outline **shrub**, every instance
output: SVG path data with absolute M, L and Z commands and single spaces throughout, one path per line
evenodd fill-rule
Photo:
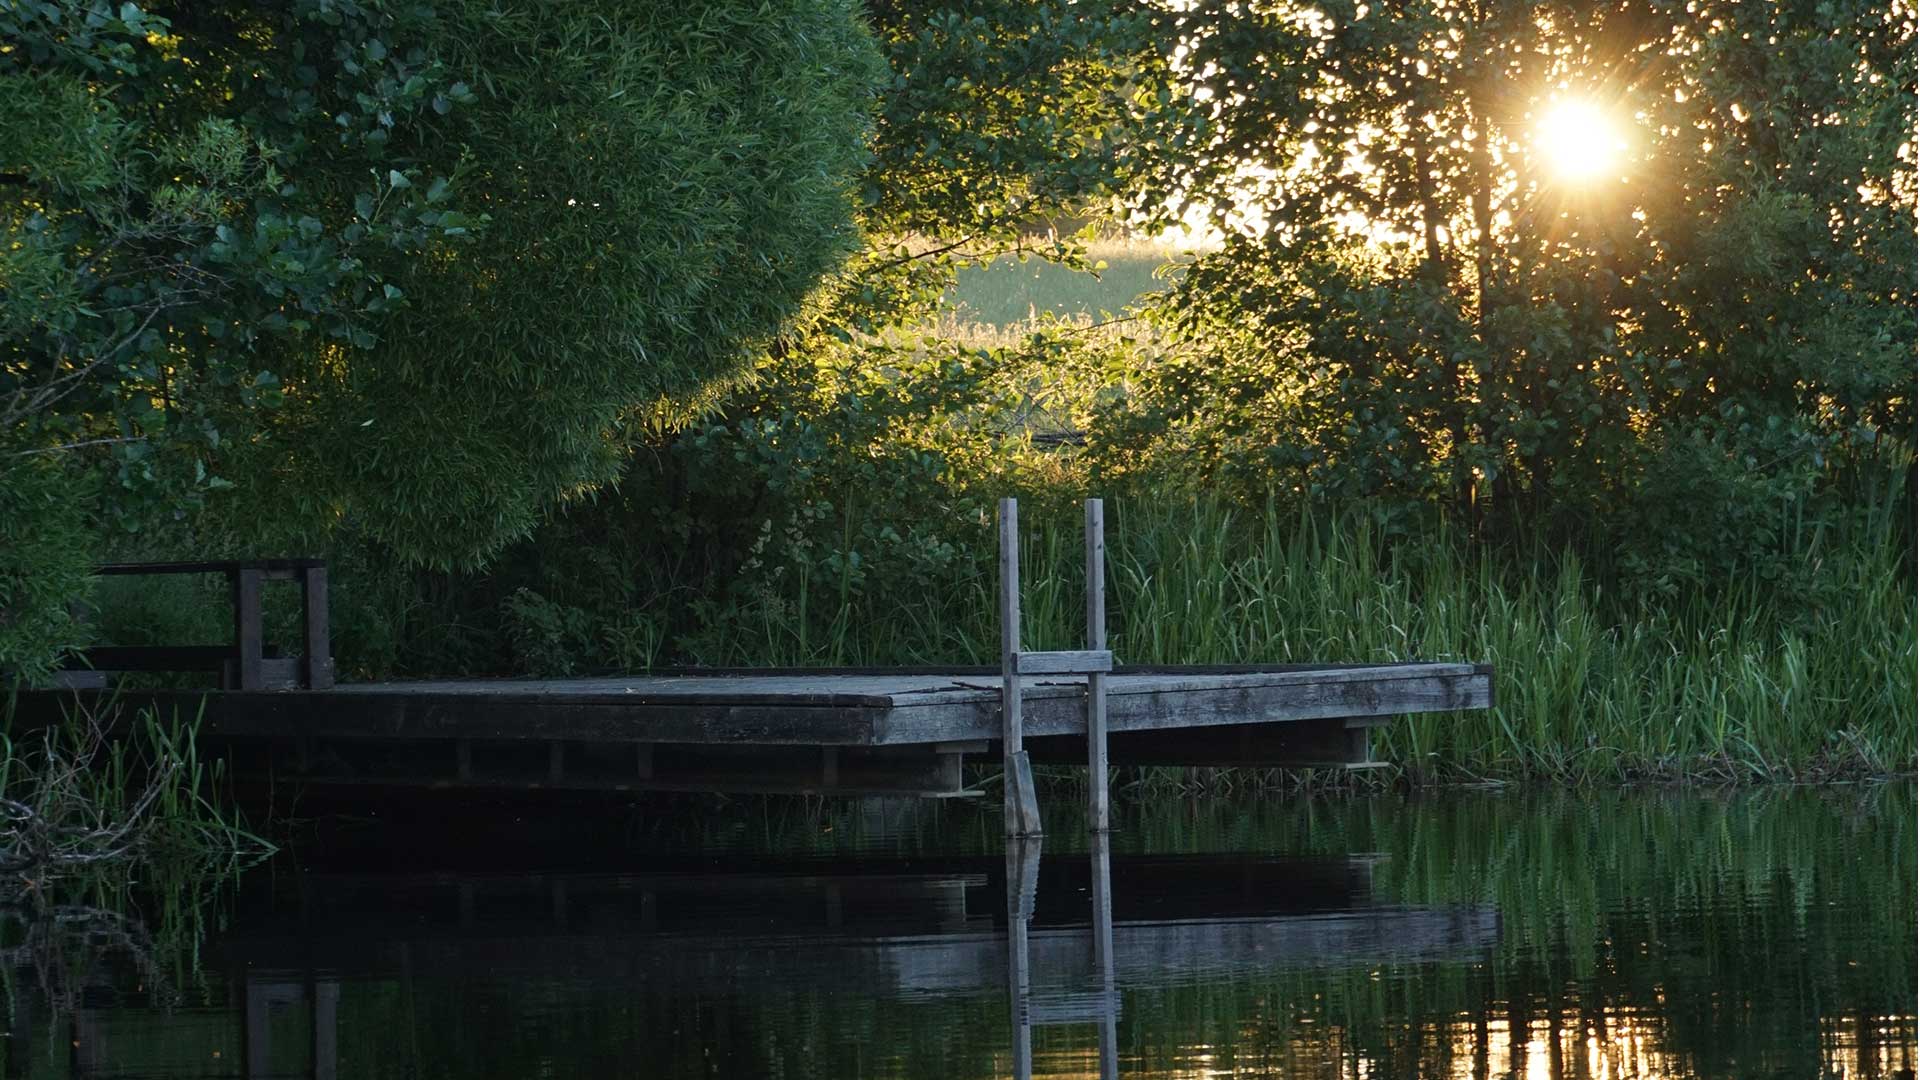
M 47 455 L 0 457 L 0 672 L 10 672 L 29 681 L 44 677 L 66 649 L 80 641 L 82 627 L 74 618 L 69 605 L 88 593 L 95 541 L 89 527 L 87 482 Z

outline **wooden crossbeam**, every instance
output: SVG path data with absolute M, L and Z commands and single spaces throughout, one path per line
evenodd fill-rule
M 1039 651 L 1016 653 L 1014 663 L 1018 673 L 1032 675 L 1106 673 L 1113 669 L 1113 658 L 1111 652 L 1101 649 L 1095 650 Z

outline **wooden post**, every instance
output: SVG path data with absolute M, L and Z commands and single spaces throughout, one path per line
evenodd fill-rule
M 1090 830 L 1105 833 L 1110 827 L 1107 751 L 1107 675 L 1103 672 L 1090 672 L 1087 676 L 1087 697 L 1089 788 L 1088 816 Z M 1087 650 L 1104 652 L 1107 648 L 1104 584 L 1105 545 L 1102 499 L 1086 499 L 1085 509 Z
M 317 980 L 313 986 L 312 1017 L 313 1061 L 313 1075 L 316 1080 L 337 1080 L 339 1059 L 338 1038 L 338 1019 L 341 984 L 337 979 Z
M 1039 834 L 1038 820 L 1027 821 L 1027 809 L 1034 803 L 1030 786 L 1030 766 L 1025 767 L 1021 707 L 1021 690 L 1018 660 L 1020 648 L 1020 588 L 1017 499 L 1000 499 L 998 528 L 1000 573 L 999 610 L 1001 625 L 1001 648 L 1003 725 L 1003 810 L 1005 831 L 1008 836 Z
M 334 682 L 330 644 L 327 571 L 325 565 L 304 568 L 300 578 L 303 606 L 302 639 L 303 659 L 302 682 L 306 688 L 315 690 L 330 689 Z
M 237 690 L 257 690 L 263 687 L 263 658 L 264 652 L 262 602 L 263 573 L 258 569 L 241 567 L 231 571 L 232 597 Z

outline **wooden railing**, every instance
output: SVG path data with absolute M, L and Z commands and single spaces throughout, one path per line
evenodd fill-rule
M 102 681 L 106 673 L 212 671 L 219 673 L 223 690 L 327 689 L 335 682 L 330 647 L 326 563 L 318 558 L 265 559 L 110 564 L 96 568 L 97 575 L 128 576 L 187 574 L 223 574 L 229 583 L 233 635 L 231 643 L 218 645 L 98 646 L 84 650 L 68 664 L 64 682 L 76 686 Z M 269 655 L 264 638 L 262 594 L 266 581 L 296 581 L 301 591 L 301 651 L 296 659 Z

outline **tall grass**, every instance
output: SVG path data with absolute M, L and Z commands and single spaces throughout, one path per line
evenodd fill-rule
M 1363 514 L 1328 520 L 1272 510 L 1242 511 L 1205 499 L 1194 502 L 1110 507 L 1109 600 L 1112 648 L 1125 664 L 1446 661 L 1490 662 L 1496 671 L 1496 705 L 1485 711 L 1402 718 L 1377 733 L 1376 754 L 1416 776 L 1474 777 L 1796 779 L 1909 771 L 1914 767 L 1917 644 L 1911 554 L 1899 530 L 1883 520 L 1823 536 L 1805 566 L 1816 585 L 1790 592 L 1744 584 L 1665 597 L 1619 598 L 1604 575 L 1567 550 L 1496 556 L 1440 524 L 1416 540 L 1389 542 Z M 989 662 L 997 650 L 991 541 L 984 530 L 971 571 L 934 590 L 822 590 L 817 581 L 743 612 L 734 650 L 709 662 L 780 665 Z M 1078 516 L 1061 513 L 1031 521 L 1024 554 L 1023 613 L 1028 648 L 1074 648 L 1083 638 Z

